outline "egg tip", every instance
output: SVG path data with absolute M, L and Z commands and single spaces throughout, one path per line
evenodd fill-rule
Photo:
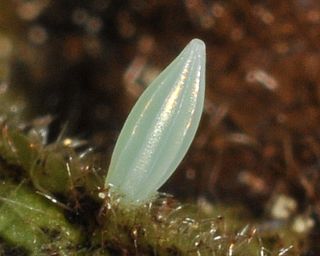
M 205 53 L 206 46 L 204 42 L 205 41 L 200 40 L 202 39 L 195 38 L 191 40 L 190 45 L 191 47 L 196 49 L 197 51 Z

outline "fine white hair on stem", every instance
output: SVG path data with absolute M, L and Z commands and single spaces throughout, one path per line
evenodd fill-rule
M 154 196 L 159 188 L 164 184 L 173 173 L 185 155 L 195 135 L 203 109 L 205 86 L 205 44 L 200 39 L 193 39 L 176 58 L 150 85 L 139 98 L 128 117 L 122 129 L 114 149 L 106 180 L 106 186 L 110 186 L 122 196 L 125 201 L 135 204 L 141 204 Z

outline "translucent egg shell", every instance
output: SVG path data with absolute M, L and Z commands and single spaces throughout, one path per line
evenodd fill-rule
M 105 184 L 118 192 L 124 200 L 136 204 L 144 203 L 152 198 L 173 173 L 185 155 L 195 135 L 203 109 L 205 86 L 205 45 L 200 39 L 193 39 L 180 54 L 149 86 L 139 98 L 128 117 L 120 134 L 114 149 Z

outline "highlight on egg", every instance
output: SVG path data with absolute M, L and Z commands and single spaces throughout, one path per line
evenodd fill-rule
M 199 39 L 193 39 L 173 61 L 146 89 L 135 104 L 122 129 L 113 152 L 105 184 L 120 195 L 126 203 L 141 204 L 151 199 L 157 194 L 157 190 L 168 180 L 184 157 L 194 137 L 199 124 L 204 104 L 205 82 L 205 43 Z

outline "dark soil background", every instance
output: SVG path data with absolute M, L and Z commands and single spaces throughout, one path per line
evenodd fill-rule
M 233 0 L 224 1 L 186 0 L 182 1 L 102 0 L 63 1 L 35 0 L 31 1 L 13 0 L 0 4 L 0 30 L 14 39 L 11 78 L 12 89 L 23 93 L 28 99 L 33 117 L 49 114 L 55 117 L 50 130 L 50 140 L 55 140 L 64 126 L 68 135 L 87 140 L 99 151 L 108 153 L 109 159 L 118 134 L 127 115 L 139 94 L 152 80 L 183 48 L 193 37 L 201 38 L 207 45 L 207 77 L 205 109 L 197 136 L 186 158 L 174 176 L 162 190 L 173 194 L 183 200 L 196 200 L 200 197 L 215 202 L 239 203 L 245 207 L 256 217 L 268 216 L 271 200 L 281 194 L 293 199 L 297 206 L 294 213 L 310 217 L 314 223 L 310 238 L 310 253 L 319 251 L 320 231 L 319 227 L 320 205 L 320 2 L 316 0 L 269 0 L 265 1 Z

